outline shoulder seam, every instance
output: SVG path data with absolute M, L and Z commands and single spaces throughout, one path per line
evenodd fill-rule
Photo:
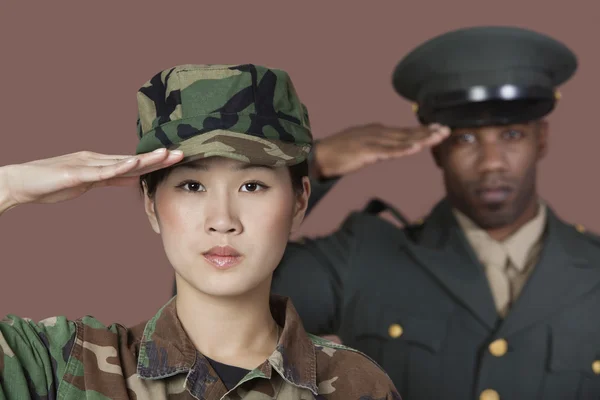
M 387 375 L 387 373 L 376 361 L 366 354 L 356 349 L 346 346 L 332 342 L 315 335 L 311 334 L 307 332 L 307 334 L 313 345 L 331 348 L 338 350 L 343 350 L 358 354 L 362 356 L 371 362 Z

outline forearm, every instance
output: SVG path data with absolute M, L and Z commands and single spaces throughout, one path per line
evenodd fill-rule
M 339 176 L 334 175 L 328 165 L 328 160 L 332 157 L 328 154 L 326 146 L 324 149 L 320 140 L 316 140 L 312 150 L 308 158 L 309 176 L 312 180 L 319 181 L 337 180 Z
M 339 180 L 342 177 L 331 177 L 324 175 L 320 163 L 322 163 L 322 156 L 318 158 L 317 153 L 319 150 L 319 141 L 316 141 L 313 149 L 308 158 L 309 176 L 311 184 L 311 194 L 306 214 L 307 217 L 316 205 L 320 202 Z

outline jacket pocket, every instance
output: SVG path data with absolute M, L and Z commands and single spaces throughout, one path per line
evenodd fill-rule
M 437 375 L 440 370 L 440 351 L 447 335 L 450 313 L 440 314 L 419 314 L 402 309 L 391 307 L 383 307 L 377 312 L 373 312 L 374 308 L 369 312 L 360 313 L 365 316 L 355 321 L 353 342 L 351 346 L 360 349 L 378 362 L 386 371 L 397 386 L 402 387 L 408 387 L 411 377 L 421 377 L 433 374 Z
M 600 332 L 591 332 L 587 333 L 570 331 L 562 326 L 551 326 L 550 347 L 550 354 L 548 362 L 549 373 L 546 382 L 546 391 L 549 385 L 555 387 L 551 390 L 560 392 L 573 399 L 600 399 Z

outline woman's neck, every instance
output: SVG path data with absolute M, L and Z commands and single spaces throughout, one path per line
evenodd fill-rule
M 198 351 L 207 357 L 222 363 L 248 369 L 254 369 L 265 361 L 273 352 L 277 344 L 279 329 L 271 314 L 269 304 L 270 280 L 251 292 L 240 296 L 233 297 L 213 296 L 198 292 L 178 276 L 176 304 L 178 317 L 184 329 Z

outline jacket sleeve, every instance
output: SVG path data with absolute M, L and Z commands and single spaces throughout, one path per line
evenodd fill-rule
M 51 399 L 56 398 L 58 387 L 65 372 L 70 352 L 76 336 L 76 325 L 63 317 L 55 317 L 46 319 L 37 323 L 25 318 L 9 315 L 0 322 L 0 398 L 9 400 L 29 398 L 36 399 Z
M 307 217 L 313 209 L 329 192 L 341 178 L 334 178 L 320 181 L 312 178 L 310 179 L 311 189 L 311 194 L 308 203 L 306 214 Z
M 346 219 L 338 230 L 329 235 L 316 238 L 306 238 L 288 244 L 283 257 L 273 276 L 272 292 L 281 295 L 289 297 L 300 316 L 307 331 L 316 335 L 335 334 L 339 327 L 340 308 L 342 303 L 344 282 L 350 274 L 349 264 L 354 246 L 357 226 L 358 213 L 353 213 Z

